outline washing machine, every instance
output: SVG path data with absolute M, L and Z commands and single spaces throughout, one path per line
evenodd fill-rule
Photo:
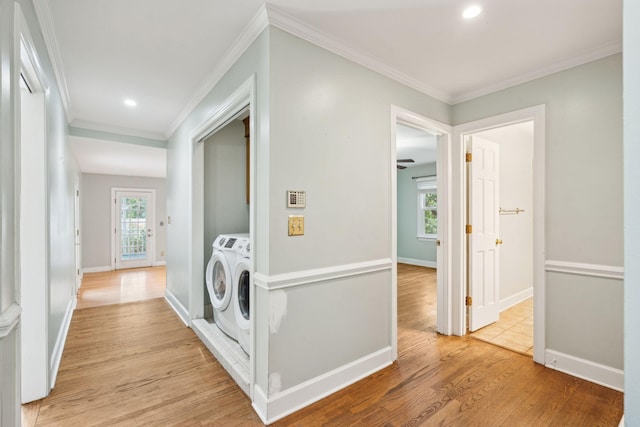
M 237 331 L 238 342 L 245 353 L 249 354 L 250 330 L 250 305 L 251 269 L 251 256 L 250 239 L 245 239 L 237 245 L 238 249 L 237 260 L 233 276 L 234 282 L 232 304 L 234 308 Z
M 233 298 L 233 285 L 234 279 L 233 274 L 239 252 L 237 247 L 239 241 L 245 238 L 249 238 L 247 234 L 220 234 L 214 241 L 212 245 L 213 252 L 206 269 L 206 283 L 213 309 L 214 322 L 220 330 L 233 339 L 237 341 L 237 329 L 233 304 L 230 303 Z

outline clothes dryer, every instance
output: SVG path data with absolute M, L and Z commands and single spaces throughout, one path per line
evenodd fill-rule
M 238 240 L 249 236 L 244 234 L 224 234 L 217 236 L 212 245 L 213 252 L 206 269 L 206 283 L 213 309 L 214 322 L 220 330 L 234 340 L 238 341 L 234 309 L 231 301 L 233 298 L 233 270 L 235 267 L 238 254 L 237 246 Z
M 232 303 L 234 308 L 237 331 L 238 342 L 245 353 L 249 354 L 250 338 L 250 326 L 251 322 L 250 313 L 251 264 L 251 253 L 250 240 L 247 239 L 238 245 L 238 255 L 233 277 L 234 277 L 234 285 Z

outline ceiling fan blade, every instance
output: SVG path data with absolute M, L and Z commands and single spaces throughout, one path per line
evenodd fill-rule
M 412 159 L 397 159 L 397 163 L 414 163 L 416 162 Z
M 397 165 L 397 169 L 402 169 L 400 170 L 405 169 L 408 167 L 401 165 Z

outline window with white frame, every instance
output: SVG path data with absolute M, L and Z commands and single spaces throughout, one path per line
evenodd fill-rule
M 437 202 L 437 177 L 431 177 L 419 178 L 416 180 L 417 188 L 417 238 L 426 239 L 436 239 L 438 231 Z

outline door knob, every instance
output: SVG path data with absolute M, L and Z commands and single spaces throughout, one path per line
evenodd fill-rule
M 441 244 L 440 240 L 436 240 L 436 246 L 440 246 Z
M 500 239 L 496 239 L 496 246 L 499 245 L 500 245 L 504 242 Z

